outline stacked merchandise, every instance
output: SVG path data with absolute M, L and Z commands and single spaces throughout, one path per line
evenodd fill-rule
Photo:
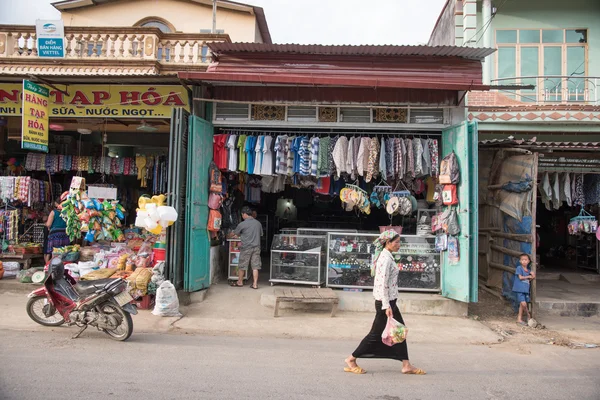
M 5 201 L 10 202 L 18 201 L 26 205 L 30 206 L 35 203 L 52 203 L 52 186 L 47 182 L 33 179 L 30 177 L 21 176 L 23 177 L 0 177 L 0 198 Z
M 18 273 L 20 269 L 20 266 L 18 262 L 5 262 L 1 264 L 4 271 L 3 279 L 9 279 L 16 278 Z

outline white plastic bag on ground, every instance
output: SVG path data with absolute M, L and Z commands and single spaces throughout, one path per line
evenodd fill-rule
M 162 283 L 157 290 L 154 309 L 151 314 L 166 317 L 178 317 L 182 315 L 179 312 L 179 303 L 176 290 L 175 288 L 169 280 Z

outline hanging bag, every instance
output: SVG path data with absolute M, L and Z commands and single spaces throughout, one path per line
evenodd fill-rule
M 453 205 L 457 205 L 459 202 L 457 194 L 457 189 L 456 185 L 450 184 L 443 186 L 442 197 L 443 205 L 449 206 Z
M 208 203 L 208 207 L 214 210 L 217 210 L 222 206 L 223 198 L 220 194 L 212 192 L 209 195 Z
M 212 232 L 218 232 L 221 228 L 222 220 L 222 216 L 220 212 L 216 210 L 211 209 L 210 211 L 209 209 L 209 216 L 208 220 L 207 229 Z
M 455 153 L 451 152 L 441 161 L 440 168 L 439 182 L 443 184 L 458 184 L 460 180 L 460 172 L 457 158 Z
M 210 187 L 209 191 L 215 193 L 222 193 L 223 189 L 223 186 L 221 173 L 215 163 L 211 162 L 209 169 Z

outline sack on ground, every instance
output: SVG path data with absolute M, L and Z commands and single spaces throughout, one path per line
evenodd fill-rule
M 179 303 L 176 290 L 172 283 L 167 280 L 162 283 L 157 290 L 154 309 L 151 314 L 166 317 L 177 317 L 181 316 L 179 309 Z
M 404 325 L 393 318 L 389 317 L 385 328 L 382 334 L 382 341 L 385 345 L 390 346 L 401 343 L 406 339 L 406 329 Z

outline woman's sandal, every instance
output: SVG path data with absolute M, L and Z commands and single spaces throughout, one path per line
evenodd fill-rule
M 419 368 L 418 368 L 405 372 L 401 372 L 404 374 L 424 375 L 426 375 L 426 371 L 423 370 Z
M 357 366 L 353 368 L 347 367 L 344 368 L 344 372 L 347 372 L 355 374 L 365 374 L 366 372 L 366 370 L 365 370 L 360 367 Z

